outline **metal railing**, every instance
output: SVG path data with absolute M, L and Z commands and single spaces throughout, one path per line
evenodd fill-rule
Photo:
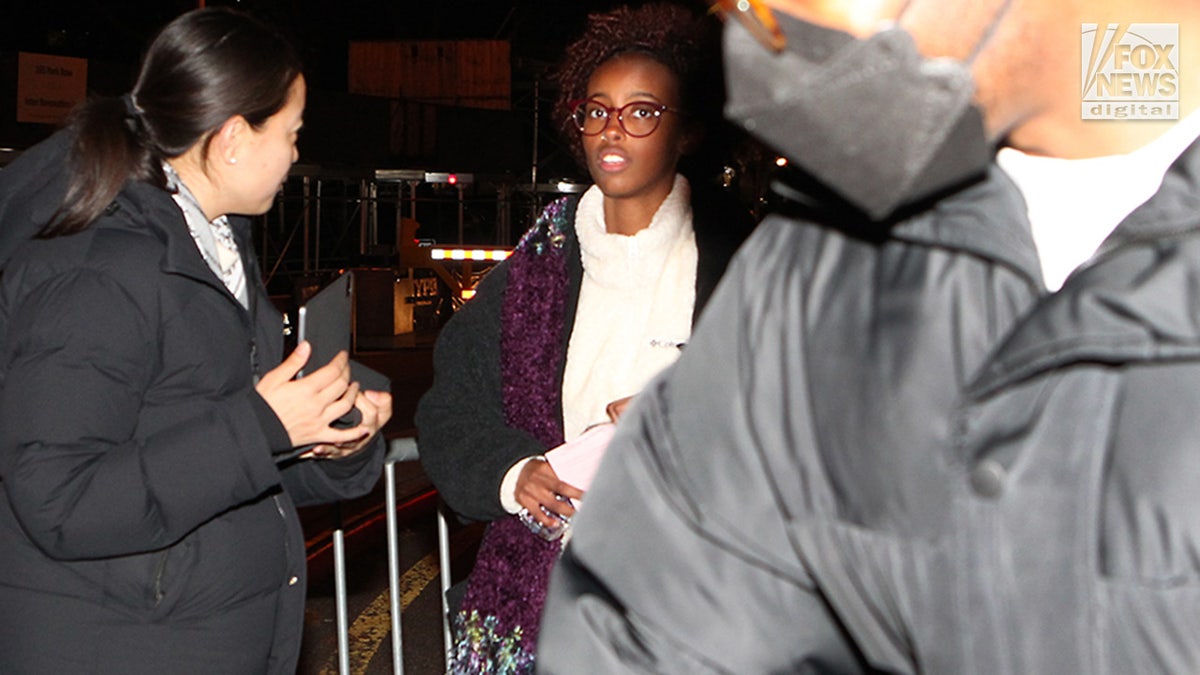
M 400 586 L 401 577 L 397 517 L 397 496 L 395 474 L 395 465 L 400 462 L 416 461 L 419 457 L 415 438 L 398 438 L 390 441 L 384 467 L 389 603 L 393 672 L 397 675 L 403 675 L 402 604 Z M 339 674 L 346 675 L 350 673 L 349 619 L 347 606 L 346 567 L 343 533 L 339 523 L 333 533 L 335 597 Z M 442 652 L 445 666 L 449 666 L 451 643 L 447 594 L 451 580 L 451 561 L 448 524 L 446 508 L 440 502 L 437 511 L 437 523 L 439 574 L 439 585 L 443 646 Z
M 395 266 L 401 242 L 415 223 L 415 237 L 426 242 L 447 245 L 509 246 L 535 220 L 545 202 L 563 193 L 583 191 L 587 185 L 565 182 L 532 185 L 518 182 L 514 177 L 403 169 L 344 169 L 300 164 L 294 166 L 269 212 L 256 219 L 260 263 L 270 288 L 280 279 L 304 279 L 367 262 Z

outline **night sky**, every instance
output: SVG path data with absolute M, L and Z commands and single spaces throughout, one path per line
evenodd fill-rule
M 343 0 L 336 2 L 312 0 L 206 0 L 208 6 L 224 5 L 238 7 L 278 27 L 291 38 L 303 57 L 310 96 L 305 135 L 301 139 L 302 155 L 317 162 L 333 158 L 358 163 L 407 163 L 406 159 L 370 156 L 389 142 L 379 136 L 379 127 L 354 116 L 371 114 L 365 102 L 346 103 L 349 42 L 360 40 L 409 40 L 501 39 L 510 41 L 512 112 L 508 126 L 489 129 L 489 122 L 461 121 L 467 131 L 487 129 L 489 143 L 481 143 L 461 133 L 450 134 L 465 148 L 438 147 L 456 157 L 474 147 L 492 150 L 490 165 L 526 164 L 532 142 L 528 132 L 535 99 L 543 109 L 553 94 L 545 74 L 558 61 L 567 42 L 582 32 L 588 12 L 608 10 L 621 4 L 639 4 L 645 0 Z M 156 32 L 177 15 L 199 6 L 199 0 L 5 0 L 0 22 L 0 74 L 15 73 L 15 54 L 23 51 L 88 59 L 91 94 L 116 95 L 130 87 L 143 51 Z M 0 146 L 23 148 L 47 136 L 51 129 L 0 120 Z M 540 120 L 540 159 L 560 174 L 578 168 L 557 146 L 558 139 Z M 14 95 L 15 84 L 0 81 L 0 101 Z
M 375 166 L 419 166 L 458 170 L 529 172 L 528 166 L 535 157 L 542 177 L 587 178 L 566 151 L 546 112 L 555 94 L 552 80 L 547 77 L 568 43 L 583 31 L 588 14 L 627 4 L 638 5 L 649 0 L 204 0 L 208 6 L 236 6 L 280 28 L 296 45 L 304 61 L 309 94 L 305 131 L 300 140 L 302 159 L 323 164 L 331 162 Z M 501 39 L 510 42 L 511 108 L 506 115 L 462 108 L 439 115 L 436 156 L 415 154 L 389 140 L 384 99 L 373 101 L 347 94 L 348 44 L 362 40 L 455 40 L 459 39 Z M 0 29 L 0 104 L 15 98 L 16 54 L 22 51 L 89 59 L 89 95 L 117 95 L 129 89 L 142 53 L 156 32 L 173 18 L 200 5 L 200 0 L 4 0 Z M 0 113 L 0 147 L 26 148 L 53 131 L 46 125 L 20 124 Z M 705 7 L 705 0 L 678 0 Z
M 291 36 L 305 57 L 307 77 L 312 88 L 345 91 L 347 44 L 353 40 L 419 39 L 444 40 L 471 38 L 511 40 L 515 87 L 527 72 L 538 72 L 557 60 L 566 41 L 581 32 L 587 12 L 607 9 L 622 3 L 617 0 L 344 0 L 337 2 L 310 0 L 210 0 L 207 4 L 238 6 L 275 24 Z M 8 0 L 0 26 L 0 52 L 32 51 L 121 63 L 134 63 L 156 30 L 177 15 L 199 4 L 174 0 Z

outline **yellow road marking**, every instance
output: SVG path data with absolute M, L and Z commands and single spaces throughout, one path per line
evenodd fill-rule
M 390 606 L 390 589 L 385 588 L 355 619 L 348 630 L 349 655 L 352 675 L 363 675 L 381 646 L 389 638 L 391 629 Z M 440 573 L 436 550 L 425 556 L 402 574 L 399 581 L 401 611 L 409 606 Z M 456 558 L 468 542 L 457 533 L 451 536 L 451 559 Z M 321 671 L 321 675 L 339 675 L 336 650 L 327 661 Z

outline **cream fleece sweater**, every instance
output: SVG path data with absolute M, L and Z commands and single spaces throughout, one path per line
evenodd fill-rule
M 674 186 L 646 229 L 631 236 L 607 233 L 601 192 L 595 185 L 582 195 L 576 211 L 575 226 L 581 253 L 583 276 L 566 362 L 563 384 L 564 439 L 570 441 L 596 422 L 607 421 L 606 407 L 613 401 L 636 394 L 653 377 L 676 360 L 691 331 L 698 255 L 692 221 L 690 186 L 684 177 L 676 174 Z M 515 498 L 516 479 L 528 458 L 510 467 L 500 488 L 501 503 L 510 514 L 521 510 Z
M 690 187 L 684 177 L 676 175 L 675 185 L 646 228 L 632 236 L 607 233 L 601 192 L 594 186 L 580 198 L 575 224 L 582 258 L 583 278 L 566 361 L 563 385 L 564 438 L 571 441 L 590 425 L 607 420 L 606 407 L 612 401 L 636 394 L 649 380 L 679 357 L 679 347 L 689 339 L 695 295 L 697 255 L 690 202 Z

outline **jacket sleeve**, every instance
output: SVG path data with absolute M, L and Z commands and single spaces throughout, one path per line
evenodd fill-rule
M 507 515 L 500 503 L 499 490 L 505 472 L 520 459 L 542 453 L 546 448 L 530 434 L 506 425 L 501 386 L 500 363 L 500 318 L 508 265 L 502 262 L 481 283 L 477 295 L 462 307 L 443 328 L 435 347 L 433 384 L 420 401 L 415 418 L 421 464 L 432 482 L 448 505 L 461 516 L 474 520 L 490 521 Z
M 795 244 L 768 229 L 752 238 L 732 262 L 679 361 L 649 384 L 622 419 L 598 474 L 573 523 L 573 536 L 553 574 L 539 639 L 538 672 L 657 672 L 716 673 L 854 671 L 854 660 L 792 546 L 794 512 L 805 500 L 825 498 L 820 491 L 808 492 L 814 435 L 807 409 L 800 291 L 789 262 Z
M 157 369 L 153 345 L 157 343 L 154 308 L 141 307 L 130 292 L 110 277 L 96 271 L 72 271 L 43 283 L 6 317 L 18 330 L 9 330 L 3 350 L 6 370 L 0 402 L 0 474 L 13 509 L 29 536 L 51 557 L 66 559 L 91 558 L 138 553 L 169 545 L 206 520 L 279 484 L 279 475 L 270 459 L 269 444 L 254 411 L 253 390 L 224 397 L 189 401 L 187 415 L 163 429 L 139 429 L 139 412 Z
M 374 488 L 381 475 L 386 452 L 386 440 L 380 432 L 360 451 L 346 458 L 335 460 L 298 460 L 281 469 L 284 487 L 297 506 L 309 506 L 364 496 Z

